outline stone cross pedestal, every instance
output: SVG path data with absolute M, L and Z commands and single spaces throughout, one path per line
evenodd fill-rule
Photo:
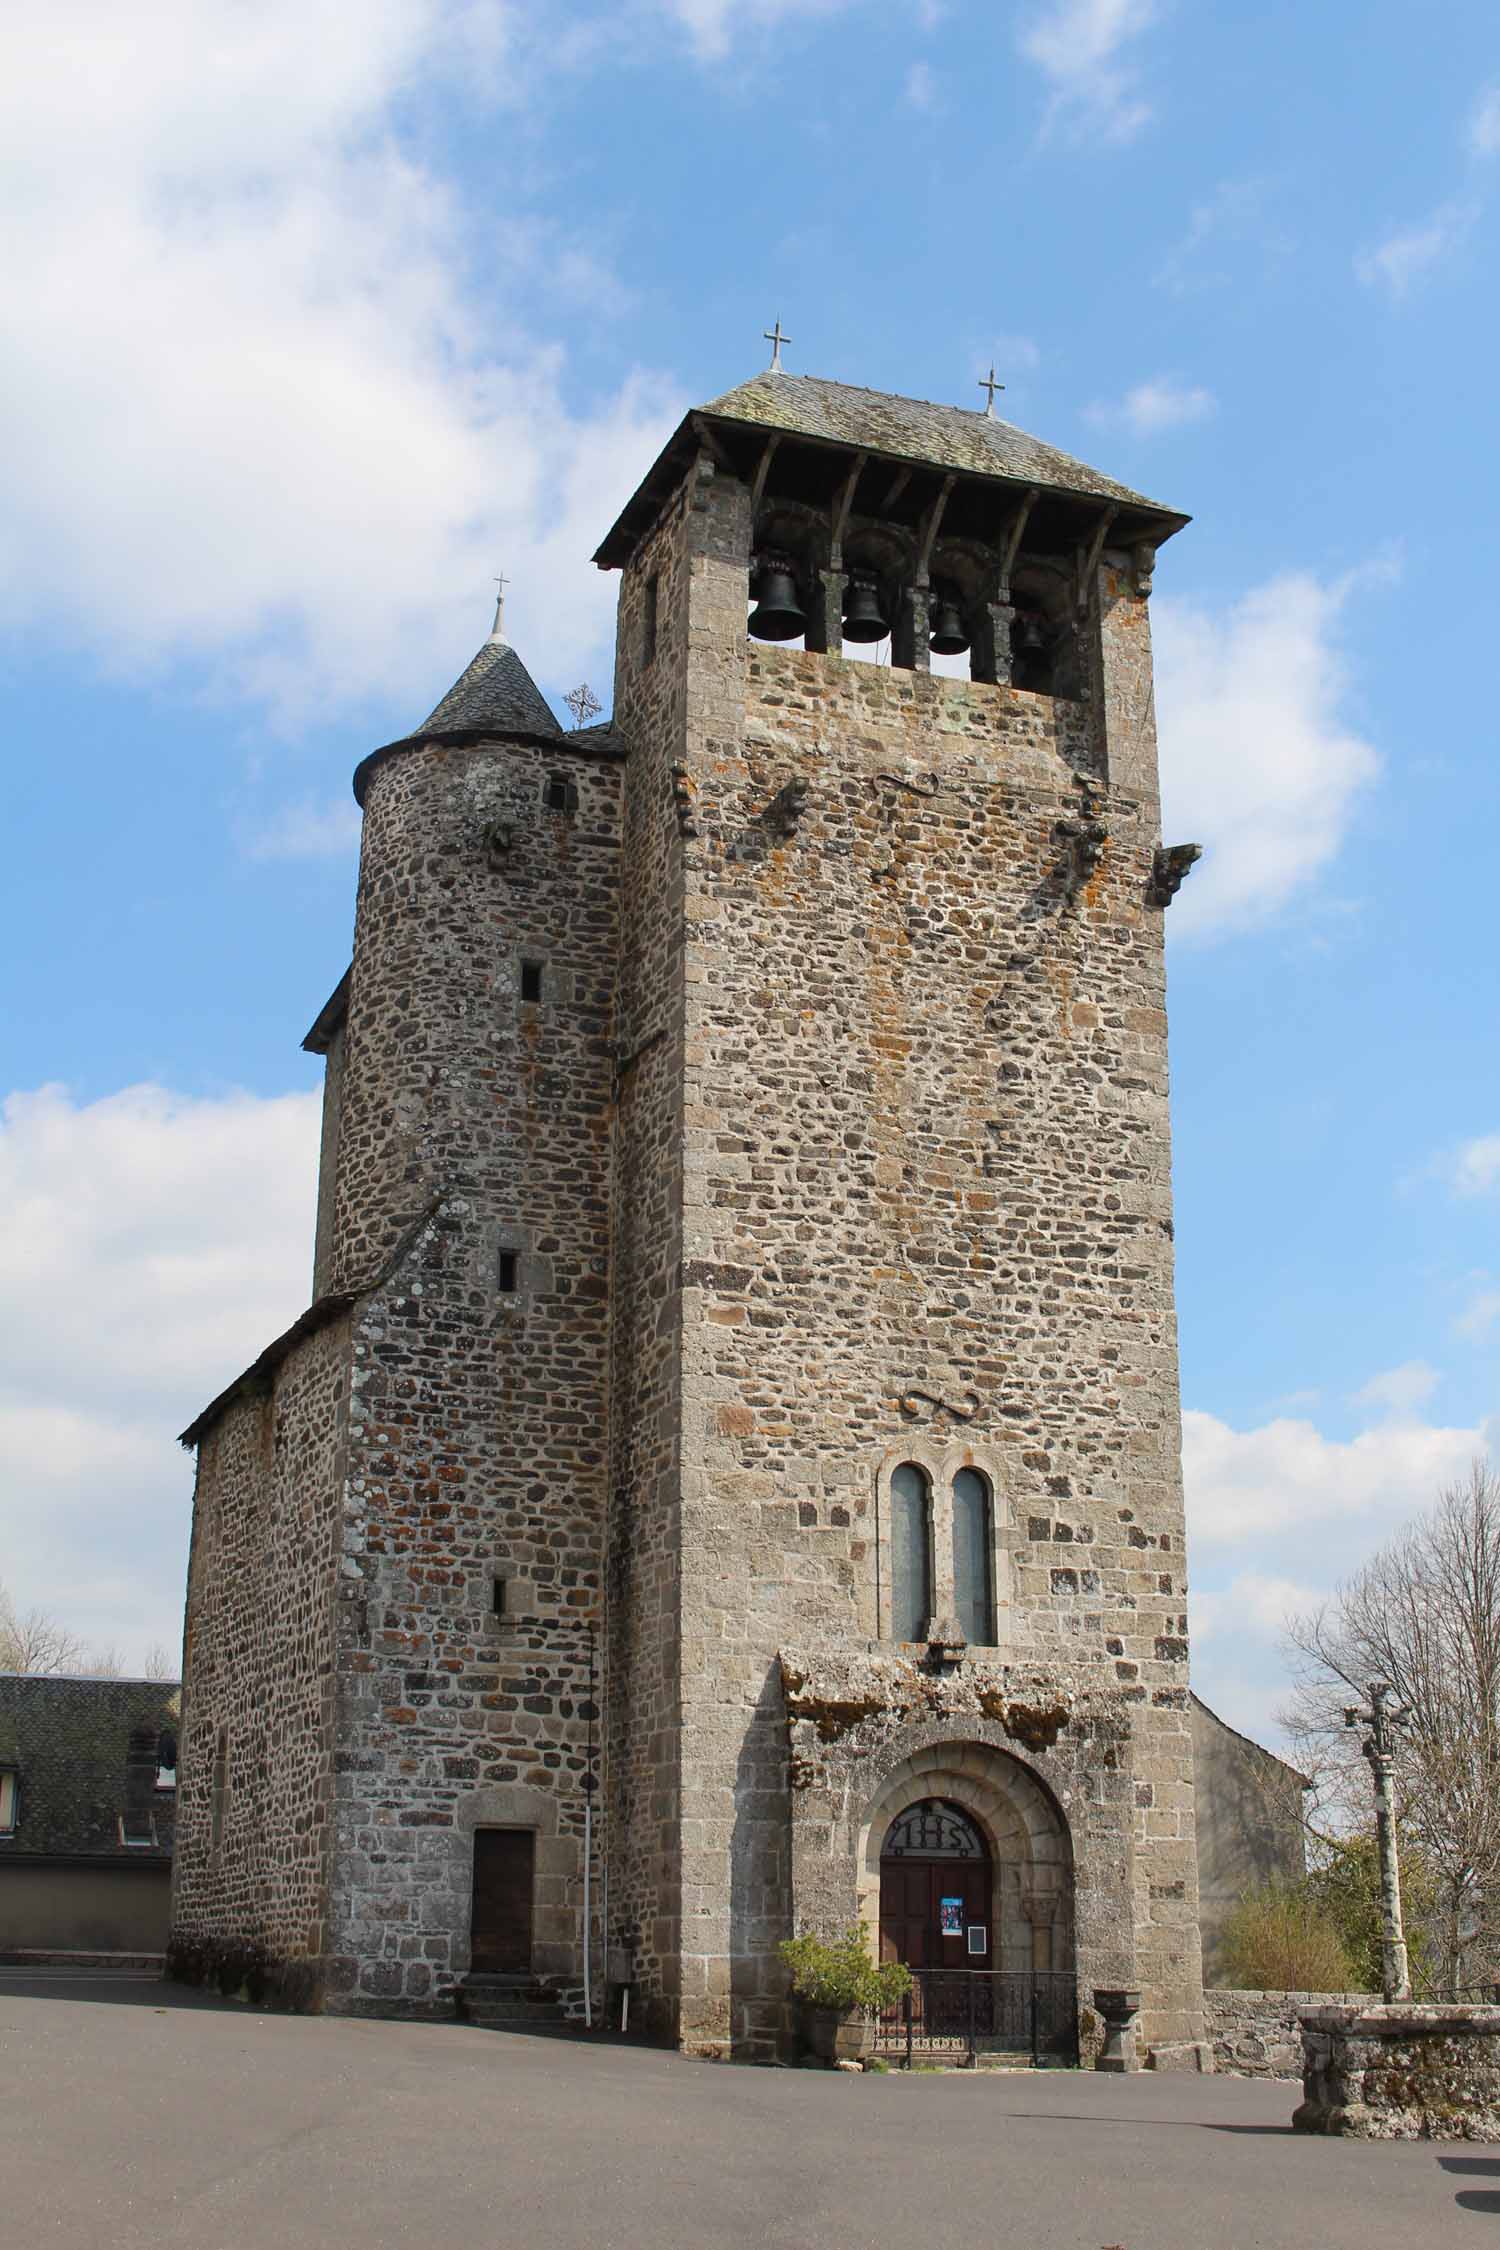
M 1304 2098 L 1291 2119 L 1297 2131 L 1376 2140 L 1419 2139 L 1500 2142 L 1500 2006 L 1425 2005 L 1402 2002 L 1311 2007 L 1300 2011 L 1304 2057 Z

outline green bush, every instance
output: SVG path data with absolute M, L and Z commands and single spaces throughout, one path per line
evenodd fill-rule
M 1234 1988 L 1275 1991 L 1333 1992 L 1360 1989 L 1359 1973 L 1344 1944 L 1334 1918 L 1311 1898 L 1307 1885 L 1270 1883 L 1247 1892 L 1228 1918 L 1218 1939 L 1219 1981 Z
M 779 1949 L 790 1970 L 793 1992 L 807 2004 L 843 2010 L 884 2010 L 898 2003 L 911 1988 L 911 1971 L 896 1961 L 877 1966 L 869 1957 L 868 1926 L 861 1922 L 830 1942 L 808 1932 L 782 1943 Z
M 1305 1888 L 1313 1907 L 1335 1926 L 1354 1969 L 1353 1989 L 1380 1990 L 1382 1982 L 1382 1918 L 1378 1852 L 1373 1834 L 1323 1841 L 1321 1863 L 1309 1872 Z M 1415 1841 L 1403 1833 L 1399 1839 L 1404 1931 L 1415 1990 L 1421 1992 L 1432 1984 L 1442 1952 L 1438 1885 L 1432 1870 Z

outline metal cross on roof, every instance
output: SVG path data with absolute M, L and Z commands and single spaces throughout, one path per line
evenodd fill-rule
M 506 586 L 510 581 L 503 572 L 493 579 L 497 586 L 497 601 L 495 618 L 492 630 L 491 639 L 497 639 L 503 637 L 503 621 L 504 591 Z
M 783 372 L 781 361 L 781 350 L 783 343 L 792 340 L 780 330 L 779 315 L 774 324 L 773 331 L 762 332 L 764 337 L 773 344 L 773 355 L 768 372 Z
M 987 377 L 978 379 L 978 387 L 985 389 L 988 395 L 985 413 L 988 418 L 995 418 L 994 396 L 997 390 L 1003 391 L 1006 386 L 997 380 L 994 366 L 992 361 Z

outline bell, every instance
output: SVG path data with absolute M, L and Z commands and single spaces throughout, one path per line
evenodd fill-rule
M 1031 611 L 1022 611 L 1018 613 L 1016 634 L 1013 639 L 1013 645 L 1018 652 L 1028 655 L 1036 655 L 1044 650 L 1046 644 L 1040 621 L 1036 613 Z
M 929 645 L 932 652 L 941 655 L 957 655 L 970 646 L 970 636 L 964 625 L 961 607 L 953 589 L 944 588 L 936 592 L 929 631 Z
M 861 643 L 880 641 L 889 634 L 890 626 L 881 609 L 878 581 L 873 576 L 861 573 L 851 576 L 844 613 L 843 638 Z
M 785 557 L 770 557 L 761 564 L 756 583 L 757 606 L 748 619 L 747 630 L 753 636 L 770 642 L 783 642 L 802 637 L 806 627 L 806 615 L 799 603 L 796 579 Z

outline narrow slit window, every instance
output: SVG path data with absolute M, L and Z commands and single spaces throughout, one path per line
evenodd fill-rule
M 14 1772 L 0 1772 L 0 1834 L 10 1834 L 16 1829 L 16 1777 Z
M 523 960 L 520 967 L 520 997 L 522 1002 L 528 1004 L 539 1004 L 543 996 L 543 963 L 533 960 Z
M 913 1463 L 898 1465 L 891 1478 L 892 1637 L 899 1642 L 921 1640 L 932 1612 L 931 1525 L 930 1486 L 925 1472 Z
M 643 603 L 642 652 L 641 664 L 643 669 L 652 663 L 657 647 L 659 596 L 659 574 L 653 573 L 646 582 Z
M 504 1619 L 508 1612 L 508 1582 L 503 1576 L 495 1575 L 492 1584 L 492 1606 L 495 1617 Z
M 519 1253 L 513 1249 L 502 1249 L 499 1254 L 498 1265 L 498 1289 L 501 1294 L 516 1294 L 519 1287 Z
M 989 1485 L 983 1476 L 971 1469 L 960 1470 L 952 1481 L 955 1609 L 959 1625 L 968 1643 L 987 1647 L 995 1642 L 992 1555 L 992 1503 Z

